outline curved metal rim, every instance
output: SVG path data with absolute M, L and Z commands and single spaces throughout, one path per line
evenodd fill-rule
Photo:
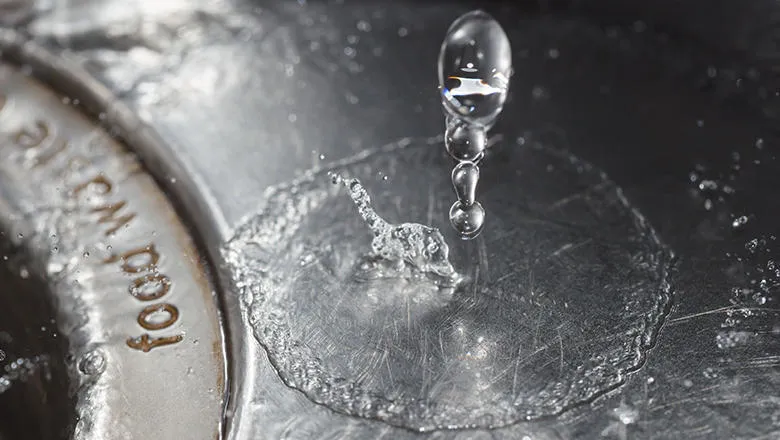
M 101 119 L 110 126 L 117 128 L 119 137 L 127 148 L 140 156 L 145 166 L 163 189 L 174 196 L 172 201 L 181 218 L 192 219 L 182 222 L 196 231 L 193 237 L 198 247 L 203 247 L 217 287 L 219 299 L 218 303 L 219 321 L 227 324 L 220 327 L 224 350 L 222 354 L 225 369 L 223 373 L 226 380 L 223 414 L 219 424 L 222 439 L 226 437 L 242 390 L 231 378 L 243 371 L 246 357 L 239 320 L 227 317 L 240 315 L 240 304 L 225 293 L 227 286 L 223 281 L 227 277 L 222 265 L 214 263 L 221 261 L 219 247 L 231 230 L 218 208 L 218 204 L 205 185 L 196 178 L 196 173 L 188 172 L 186 165 L 174 155 L 160 135 L 97 79 L 75 62 L 71 61 L 48 50 L 17 30 L 0 28 L 0 59 L 29 67 L 33 76 L 58 91 L 67 90 L 69 96 L 80 101 L 88 112 L 101 115 Z M 175 184 L 162 176 L 174 178 Z

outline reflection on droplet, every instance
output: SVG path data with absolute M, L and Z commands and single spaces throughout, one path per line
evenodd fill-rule
M 487 13 L 480 11 L 472 11 L 460 17 L 450 26 L 440 50 L 438 66 L 439 81 L 442 103 L 447 112 L 453 117 L 462 119 L 469 123 L 485 126 L 490 126 L 501 111 L 505 102 L 511 73 L 511 52 L 509 40 L 501 26 Z

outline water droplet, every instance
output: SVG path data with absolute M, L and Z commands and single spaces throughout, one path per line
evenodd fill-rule
M 470 239 L 476 237 L 482 230 L 484 223 L 485 213 L 484 209 L 478 201 L 470 205 L 466 205 L 457 200 L 452 206 L 449 213 L 449 217 L 451 224 L 455 230 L 459 232 L 464 239 Z
M 478 125 L 469 124 L 461 120 L 453 119 L 447 125 L 445 135 L 445 146 L 449 154 L 457 160 L 478 162 L 482 157 L 487 144 L 487 137 L 485 128 Z
M 100 349 L 95 349 L 88 352 L 83 355 L 79 363 L 79 369 L 83 374 L 91 376 L 99 374 L 105 370 L 106 364 L 106 360 L 105 356 Z
M 438 65 L 439 86 L 443 105 L 448 114 L 455 118 L 460 118 L 469 123 L 486 126 L 492 125 L 503 107 L 507 94 L 511 72 L 511 50 L 509 41 L 503 29 L 490 15 L 481 11 L 472 11 L 460 17 L 450 26 L 440 50 Z
M 703 191 L 708 190 L 717 190 L 718 186 L 717 182 L 716 182 L 712 180 L 704 180 L 699 183 L 699 189 Z
M 639 413 L 637 409 L 630 406 L 625 403 L 621 403 L 621 405 L 613 409 L 613 412 L 615 416 L 622 424 L 627 425 L 635 423 L 639 417 Z
M 461 162 L 452 170 L 451 179 L 459 202 L 467 206 L 472 205 L 475 201 L 476 189 L 479 178 L 479 168 L 472 162 Z
M 398 35 L 399 37 L 403 37 L 407 36 L 409 32 L 407 28 L 403 27 L 402 27 L 398 29 Z
M 764 141 L 763 138 L 757 138 L 755 142 L 755 147 L 758 149 L 763 149 L 764 145 Z
M 705 378 L 712 379 L 717 378 L 718 376 L 717 372 L 712 368 L 711 367 L 707 367 L 702 372 Z
M 732 225 L 732 227 L 736 229 L 741 227 L 745 225 L 748 221 L 748 217 L 743 215 L 742 215 L 733 220 Z
M 372 28 L 371 24 L 368 22 L 364 20 L 360 20 L 356 25 L 357 29 L 363 32 L 370 32 Z

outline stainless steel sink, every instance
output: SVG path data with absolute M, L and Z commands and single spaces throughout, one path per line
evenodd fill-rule
M 768 1 L 576 1 L 468 3 L 373 2 L 129 1 L 93 0 L 74 2 L 0 2 L 0 221 L 11 259 L 3 265 L 13 283 L 0 292 L 0 348 L 13 357 L 50 356 L 50 375 L 37 372 L 0 394 L 0 435 L 82 439 L 511 438 L 773 438 L 780 435 L 780 265 L 777 144 L 776 3 Z M 506 30 L 513 48 L 514 74 L 505 111 L 491 132 L 497 147 L 485 160 L 477 197 L 489 213 L 480 239 L 462 243 L 447 233 L 450 163 L 440 139 L 445 124 L 436 90 L 436 55 L 449 23 L 477 5 L 494 15 Z M 338 280 L 370 238 L 347 199 L 324 180 L 329 169 L 362 177 L 380 212 L 397 221 L 421 221 L 443 229 L 457 268 L 470 276 L 469 289 L 431 300 L 413 286 L 405 300 L 393 284 L 363 289 L 304 282 L 320 266 Z

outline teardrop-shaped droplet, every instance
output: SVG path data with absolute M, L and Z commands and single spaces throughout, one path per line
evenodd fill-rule
M 472 205 L 475 201 L 476 189 L 479 178 L 479 169 L 475 163 L 466 161 L 458 164 L 453 170 L 451 176 L 452 182 L 459 202 L 467 206 Z
M 469 123 L 490 127 L 501 111 L 506 98 L 511 72 L 511 47 L 507 36 L 502 28 L 493 17 L 482 11 L 473 11 L 461 16 L 450 26 L 440 50 L 438 65 L 439 83 L 443 106 L 448 114 Z

